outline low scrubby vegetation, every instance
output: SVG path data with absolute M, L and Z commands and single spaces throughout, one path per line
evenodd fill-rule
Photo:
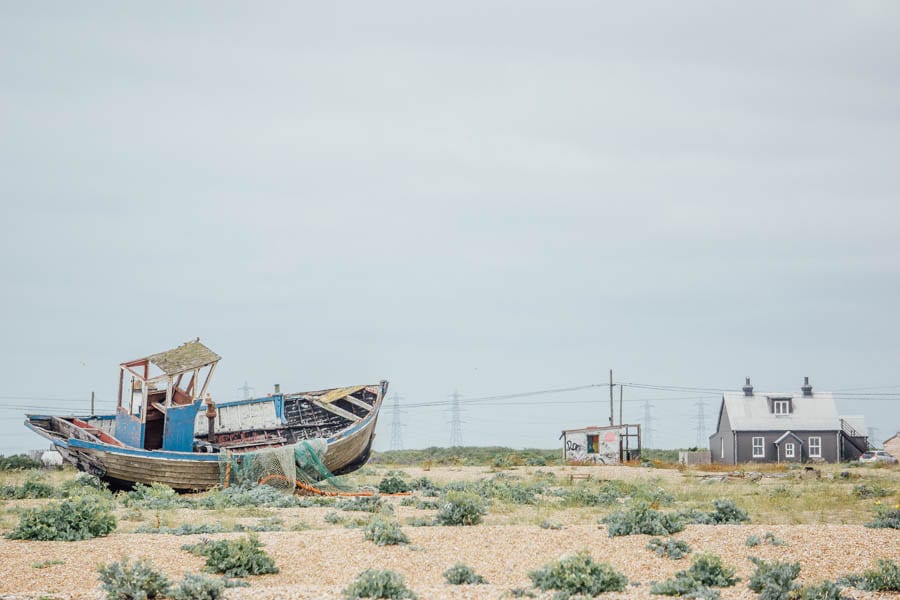
M 794 581 L 799 575 L 801 568 L 801 564 L 778 561 L 767 561 L 754 557 L 750 557 L 751 562 L 756 566 L 756 570 L 748 582 L 748 587 L 759 595 L 761 600 L 788 600 L 794 591 L 799 587 Z
M 28 509 L 21 515 L 18 525 L 6 536 L 11 539 L 49 541 L 78 541 L 107 535 L 116 529 L 116 519 L 112 512 L 112 507 L 103 499 L 91 496 L 86 496 L 52 503 L 45 506 Z
M 710 554 L 698 554 L 689 569 L 678 572 L 670 579 L 654 584 L 651 589 L 651 594 L 675 596 L 703 597 L 718 596 L 718 594 L 710 593 L 709 588 L 716 588 L 729 587 L 735 585 L 739 579 L 735 575 L 735 569 L 724 565 L 720 557 Z
M 566 597 L 573 595 L 584 595 L 592 597 L 605 592 L 616 591 L 623 591 L 628 582 L 627 577 L 617 571 L 607 563 L 595 563 L 587 552 L 581 552 L 561 558 L 527 574 L 534 586 L 542 591 L 555 590 L 562 593 Z
M 624 510 L 614 512 L 601 519 L 602 523 L 606 525 L 609 537 L 639 534 L 644 534 L 660 536 L 667 536 L 680 531 L 684 529 L 684 524 L 677 514 L 659 511 L 652 508 L 645 502 L 639 502 Z
M 874 520 L 866 524 L 867 527 L 874 528 L 883 528 L 900 529 L 900 504 L 891 507 L 881 506 L 876 507 Z
M 669 538 L 664 540 L 660 538 L 652 538 L 647 545 L 647 549 L 651 550 L 661 557 L 665 557 L 677 560 L 682 558 L 692 551 L 689 546 L 685 541 Z
M 43 465 L 41 461 L 24 454 L 14 454 L 16 455 L 4 456 L 0 455 L 0 471 L 14 471 L 36 469 L 40 469 Z
M 142 559 L 130 564 L 128 558 L 124 558 L 120 561 L 98 567 L 98 571 L 102 589 L 105 591 L 109 600 L 150 600 L 167 596 L 171 587 L 171 583 L 165 575 L 155 569 L 149 561 Z
M 206 575 L 189 573 L 178 585 L 172 589 L 171 596 L 173 600 L 220 600 L 224 595 L 226 584 L 222 579 L 213 578 Z
M 405 544 L 409 543 L 409 538 L 403 531 L 399 523 L 379 517 L 374 517 L 363 529 L 365 539 L 373 542 L 379 546 Z
M 441 502 L 435 519 L 438 524 L 454 526 L 455 525 L 470 526 L 479 524 L 488 510 L 480 497 L 472 493 L 466 492 L 448 492 Z
M 414 600 L 418 597 L 407 588 L 403 576 L 393 571 L 377 569 L 368 569 L 359 574 L 356 578 L 343 592 L 345 597 L 349 599 L 364 598 L 376 598 L 396 600 L 408 599 Z
M 245 577 L 249 575 L 258 575 L 280 572 L 271 556 L 264 551 L 258 538 L 254 534 L 239 539 L 213 541 L 205 540 L 193 545 L 184 545 L 183 549 L 197 555 L 206 557 L 206 568 L 208 572 L 220 573 L 227 577 Z
M 443 572 L 443 576 L 448 583 L 452 585 L 473 585 L 487 583 L 482 576 L 475 573 L 474 569 L 462 563 L 457 563 Z
M 886 559 L 877 560 L 876 568 L 864 571 L 861 575 L 853 575 L 842 578 L 839 582 L 846 585 L 869 591 L 900 591 L 900 566 L 892 560 Z

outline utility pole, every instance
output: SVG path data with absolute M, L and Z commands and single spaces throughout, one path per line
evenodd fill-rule
M 697 422 L 695 426 L 695 429 L 697 433 L 696 446 L 698 449 L 708 447 L 708 440 L 706 440 L 705 404 L 705 402 L 701 399 L 699 399 L 695 405 L 697 408 Z
M 614 388 L 613 379 L 613 371 L 614 370 L 610 369 L 609 376 L 610 377 L 609 382 L 610 406 L 609 425 L 612 426 L 614 425 L 614 399 L 613 386 Z
M 401 434 L 400 409 L 400 397 L 395 393 L 392 397 L 392 404 L 393 418 L 391 426 L 391 435 L 390 450 L 402 450 L 403 446 Z
M 93 416 L 95 413 L 95 393 L 92 389 L 91 396 L 91 407 L 90 414 Z
M 450 442 L 450 447 L 458 447 L 462 445 L 462 438 L 460 394 L 455 389 L 451 397 L 451 419 Z
M 645 400 L 644 403 L 643 432 L 643 442 L 642 446 L 645 448 L 653 448 L 653 435 L 654 429 L 652 425 L 653 419 L 651 410 L 653 407 L 649 400 Z

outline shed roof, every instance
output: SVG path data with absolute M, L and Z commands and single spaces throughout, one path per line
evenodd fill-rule
M 733 431 L 760 431 L 775 430 L 786 431 L 790 430 L 797 431 L 832 430 L 840 429 L 839 417 L 833 395 L 828 392 L 819 392 L 809 395 L 785 393 L 755 393 L 751 396 L 747 396 L 740 392 L 728 392 L 723 395 L 723 403 Z M 776 415 L 771 412 L 769 406 L 769 398 L 776 399 L 792 399 L 792 413 L 783 415 Z
M 193 370 L 218 362 L 222 358 L 201 343 L 197 340 L 190 341 L 174 349 L 154 354 L 148 357 L 151 363 L 157 367 L 167 375 L 173 375 Z

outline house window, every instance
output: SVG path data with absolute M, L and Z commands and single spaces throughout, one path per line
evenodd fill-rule
M 725 458 L 725 440 L 723 436 L 721 439 L 720 437 L 720 458 L 723 459 Z
M 776 415 L 786 415 L 790 413 L 790 400 L 777 400 L 773 402 L 773 413 Z
M 793 443 L 787 443 L 785 446 L 785 458 L 795 458 L 795 444 Z
M 764 437 L 752 437 L 752 456 L 755 458 L 761 458 L 765 457 L 764 442 Z
M 821 437 L 810 437 L 808 441 L 809 455 L 812 458 L 821 458 Z
M 595 454 L 598 452 L 599 444 L 599 435 L 587 435 L 587 454 Z

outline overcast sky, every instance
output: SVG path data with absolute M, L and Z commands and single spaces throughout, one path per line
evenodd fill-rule
M 697 388 L 739 388 L 749 374 L 758 390 L 796 391 L 807 375 L 817 390 L 869 390 L 845 393 L 838 405 L 843 414 L 864 414 L 880 442 L 900 428 L 900 5 L 894 2 L 694 3 L 512 2 L 208 3 L 0 2 L 0 454 L 45 446 L 22 426 L 23 413 L 86 410 L 92 389 L 105 411 L 113 406 L 118 364 L 198 337 L 223 357 L 212 386 L 214 399 L 234 399 L 245 380 L 262 395 L 276 382 L 289 392 L 387 380 L 405 403 L 441 403 L 457 388 L 463 399 L 607 383 L 611 367 L 617 381 Z M 608 423 L 608 388 L 464 404 L 463 443 L 554 448 L 561 429 Z M 695 445 L 698 394 L 625 388 L 625 421 L 640 423 L 649 397 L 657 448 Z M 402 412 L 402 443 L 407 449 L 450 443 L 450 413 L 436 404 Z M 390 448 L 392 413 L 379 421 L 376 449 Z M 714 391 L 705 398 L 706 433 L 711 434 L 719 403 Z

